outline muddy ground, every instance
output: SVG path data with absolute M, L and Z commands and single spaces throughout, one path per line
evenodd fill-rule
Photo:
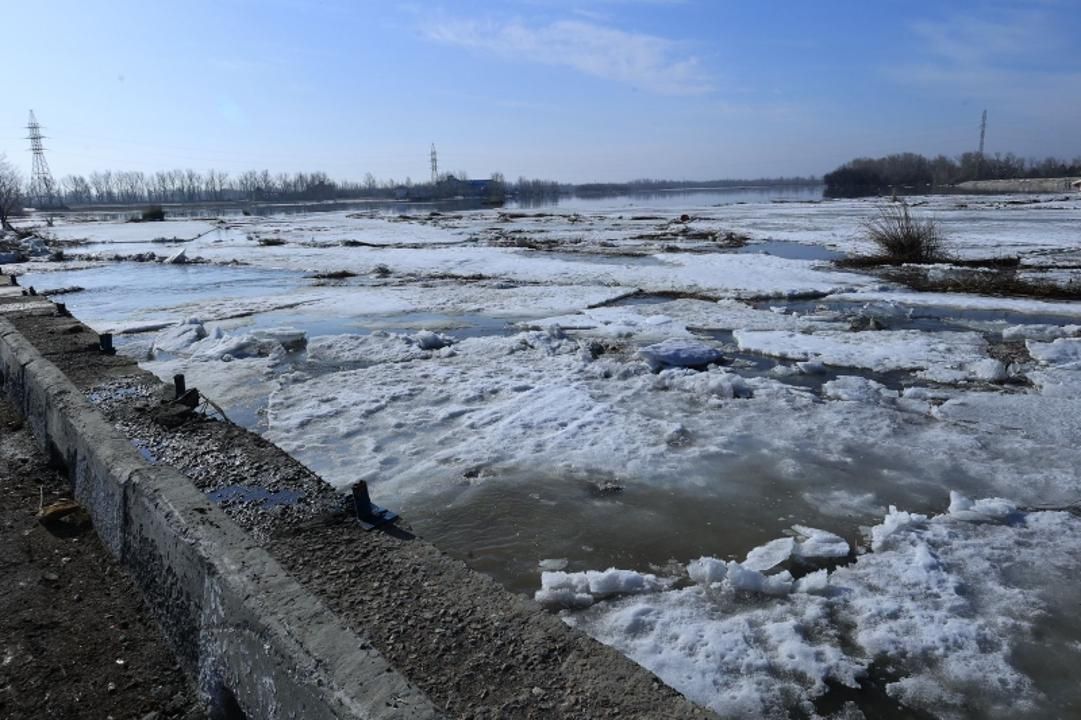
M 106 551 L 86 519 L 72 515 L 49 531 L 35 518 L 43 499 L 46 506 L 68 493 L 67 480 L 49 464 L 9 401 L 0 399 L 0 718 L 7 720 L 54 718 L 193 720 L 207 717 L 186 675 L 180 669 L 132 583 Z

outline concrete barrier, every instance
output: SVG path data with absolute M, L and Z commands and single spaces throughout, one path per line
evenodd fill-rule
M 0 384 L 32 429 L 39 443 L 69 470 L 76 499 L 87 508 L 103 543 L 134 577 L 182 663 L 222 717 L 275 718 L 439 718 L 428 698 L 404 679 L 384 658 L 282 569 L 279 564 L 174 468 L 148 465 L 121 433 L 112 427 L 57 367 L 47 360 L 5 319 L 0 317 Z

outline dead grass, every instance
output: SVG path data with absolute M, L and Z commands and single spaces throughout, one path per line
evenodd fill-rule
M 315 279 L 326 280 L 340 280 L 355 277 L 356 273 L 346 270 L 341 270 L 335 271 L 314 274 L 308 277 Z
M 983 270 L 961 269 L 951 273 L 930 275 L 925 269 L 914 267 L 884 269 L 880 274 L 885 279 L 903 284 L 917 291 L 966 293 L 1005 297 L 1024 297 L 1048 300 L 1081 300 L 1081 281 L 1075 279 L 1065 283 L 1021 277 L 1011 270 Z

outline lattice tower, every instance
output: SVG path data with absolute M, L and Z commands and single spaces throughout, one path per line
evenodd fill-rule
M 37 121 L 33 111 L 31 109 L 27 127 L 33 159 L 33 165 L 29 193 L 29 198 L 35 207 L 50 207 L 58 204 L 56 187 L 44 154 L 43 142 L 44 137 L 41 133 L 41 126 Z

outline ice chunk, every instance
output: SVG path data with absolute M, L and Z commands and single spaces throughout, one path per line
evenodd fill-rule
M 806 559 L 847 557 L 851 551 L 848 542 L 836 534 L 823 530 L 796 524 L 792 529 L 800 536 L 800 541 L 795 545 L 793 553 L 795 557 Z
M 722 581 L 727 576 L 728 563 L 713 557 L 704 556 L 688 563 L 687 570 L 689 577 L 697 584 L 708 585 Z
M 180 250 L 166 258 L 163 262 L 166 264 L 183 264 L 187 262 L 186 251 L 183 247 Z
M 557 587 L 555 588 L 543 588 L 534 592 L 534 599 L 538 604 L 551 609 L 582 609 L 591 606 L 594 601 L 593 596 L 588 593 L 579 593 L 570 588 Z
M 823 568 L 796 580 L 793 586 L 793 592 L 809 594 L 824 595 L 828 593 L 829 585 L 829 572 Z
M 199 361 L 209 361 L 220 360 L 225 361 L 253 357 L 268 357 L 281 348 L 281 344 L 271 335 L 265 335 L 259 332 L 236 335 L 226 335 L 216 328 L 217 332 L 211 334 L 192 348 L 193 352 L 192 359 Z
M 944 401 L 952 398 L 952 393 L 946 391 L 916 386 L 911 386 L 904 389 L 902 393 L 902 398 L 910 400 L 920 400 L 929 401 L 940 400 Z
M 1038 342 L 1030 340 L 1026 341 L 1026 346 L 1031 356 L 1041 363 L 1049 365 L 1066 365 L 1081 362 L 1081 338 L 1058 338 L 1049 343 Z
M 987 358 L 980 360 L 968 363 L 964 366 L 967 373 L 971 378 L 984 381 L 998 383 L 1005 381 L 1008 377 L 1006 365 L 1002 361 L 991 358 Z
M 821 375 L 826 373 L 826 367 L 822 362 L 809 360 L 807 361 L 796 362 L 796 366 L 801 373 L 808 375 Z
M 1027 379 L 1035 385 L 1043 396 L 1074 399 L 1081 398 L 1081 373 L 1067 365 L 1066 367 L 1051 367 L 1044 370 L 1026 372 Z
M 1010 515 L 1017 512 L 1017 508 L 1014 503 L 1006 499 L 996 497 L 980 499 L 975 502 L 973 509 L 976 512 L 993 519 L 1004 519 Z
M 872 549 L 876 552 L 884 548 L 887 540 L 900 531 L 910 528 L 924 525 L 928 519 L 926 515 L 900 511 L 894 506 L 890 504 L 888 513 L 880 524 L 872 527 Z
M 948 512 L 951 517 L 972 522 L 984 522 L 1002 520 L 1017 512 L 1017 508 L 1014 503 L 1003 498 L 988 498 L 973 500 L 955 491 L 951 491 Z
M 795 541 L 789 537 L 774 540 L 751 550 L 743 562 L 742 567 L 762 572 L 769 570 L 788 560 L 792 553 L 795 546 Z
M 420 349 L 425 350 L 437 350 L 448 346 L 454 343 L 454 339 L 442 334 L 426 330 L 421 330 L 412 336 L 413 340 Z
M 191 318 L 183 322 L 168 328 L 158 333 L 153 342 L 151 349 L 152 354 L 160 351 L 175 353 L 183 351 L 207 336 L 206 328 L 198 318 Z
M 792 575 L 786 571 L 773 575 L 767 575 L 734 562 L 729 564 L 727 574 L 727 582 L 733 590 L 760 593 L 768 595 L 786 595 L 790 593 L 792 588 Z
M 718 361 L 723 357 L 723 353 L 716 347 L 692 340 L 672 338 L 661 342 L 641 348 L 638 352 L 638 356 L 645 360 L 655 371 L 667 367 L 688 367 L 693 368 L 702 367 Z
M 897 391 L 890 390 L 880 383 L 860 376 L 841 376 L 824 384 L 823 391 L 824 396 L 831 399 L 869 403 L 877 403 L 885 399 L 896 398 L 898 395 Z
M 300 329 L 289 327 L 278 327 L 273 328 L 258 330 L 251 333 L 252 337 L 260 341 L 269 341 L 276 342 L 287 350 L 293 351 L 303 349 L 307 343 L 307 338 L 306 331 Z
M 534 596 L 535 601 L 547 607 L 580 608 L 588 607 L 594 603 L 593 597 L 589 592 L 589 583 L 585 573 L 569 573 L 561 571 L 546 571 L 541 573 L 541 589 L 536 592 Z
M 1002 338 L 1007 341 L 1030 340 L 1048 342 L 1060 337 L 1071 337 L 1081 334 L 1081 326 L 1077 325 L 1025 324 L 1008 326 L 1002 330 Z
M 669 586 L 670 582 L 658 578 L 654 575 L 614 568 L 603 571 L 592 571 L 570 573 L 561 571 L 546 571 L 541 573 L 541 589 L 535 593 L 534 599 L 539 603 L 549 607 L 581 608 L 590 606 L 596 599 L 614 596 L 657 592 Z
M 549 559 L 543 559 L 538 562 L 538 567 L 544 571 L 560 571 L 565 569 L 568 564 L 568 558 L 551 558 Z
M 958 492 L 950 490 L 950 503 L 947 510 L 951 514 L 955 514 L 972 510 L 974 503 L 971 499 Z
M 587 579 L 589 592 L 596 596 L 601 596 L 617 594 L 634 594 L 648 592 L 655 592 L 664 588 L 667 585 L 652 574 L 643 574 L 635 571 L 610 568 L 605 571 L 587 571 L 585 575 Z

